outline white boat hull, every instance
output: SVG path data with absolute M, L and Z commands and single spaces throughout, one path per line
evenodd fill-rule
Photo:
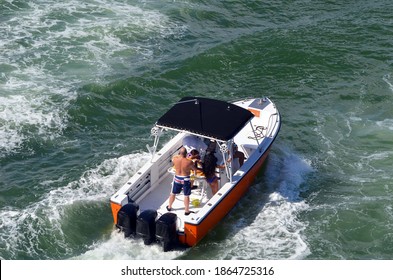
M 196 212 L 186 216 L 184 212 L 183 194 L 177 195 L 171 212 L 176 214 L 176 233 L 179 242 L 193 247 L 231 210 L 248 189 L 262 166 L 279 131 L 281 123 L 280 115 L 275 106 L 269 99 L 251 99 L 233 103 L 239 106 L 245 108 L 253 113 L 252 125 L 243 127 L 234 138 L 239 150 L 245 154 L 246 159 L 243 165 L 233 174 L 231 179 L 224 171 L 221 175 L 219 191 L 213 196 L 210 189 L 204 181 L 200 180 L 200 187 L 191 193 L 190 200 L 198 202 L 190 205 L 190 211 Z M 171 160 L 172 156 L 176 154 L 182 145 L 183 138 L 188 134 L 180 132 L 159 150 L 150 161 L 143 166 L 127 183 L 112 196 L 110 201 L 115 224 L 118 224 L 118 212 L 125 205 L 132 201 L 138 205 L 140 213 L 149 209 L 157 211 L 157 220 L 168 212 L 166 208 L 173 178 L 173 174 L 167 171 L 172 167 Z

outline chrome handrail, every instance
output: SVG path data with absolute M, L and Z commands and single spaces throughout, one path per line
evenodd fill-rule
M 272 137 L 273 132 L 275 129 L 277 125 L 278 121 L 278 117 L 277 117 L 274 122 L 273 117 L 274 116 L 278 116 L 278 112 L 271 114 L 269 117 L 267 129 L 268 132 L 270 132 L 270 135 L 269 133 L 265 134 L 270 136 L 267 137 Z M 272 128 L 270 130 L 270 128 L 272 124 Z

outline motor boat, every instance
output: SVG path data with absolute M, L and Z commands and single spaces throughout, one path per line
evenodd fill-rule
M 193 246 L 203 239 L 231 210 L 247 191 L 261 168 L 280 129 L 281 117 L 274 103 L 267 97 L 245 99 L 234 102 L 229 102 L 203 97 L 183 97 L 159 118 L 151 130 L 153 141 L 152 146 L 146 145 L 152 157 L 109 199 L 115 226 L 128 238 L 143 238 L 145 244 L 161 243 L 164 251 L 172 250 L 180 245 Z M 215 144 L 214 154 L 223 167 L 216 169 L 219 186 L 218 190 L 214 195 L 202 171 L 191 175 L 194 187 L 189 197 L 191 214 L 185 213 L 184 196 L 182 192 L 176 196 L 171 210 L 167 209 L 169 196 L 174 178 L 172 159 L 183 146 L 189 151 L 195 149 L 199 151 L 202 163 L 207 150 L 211 143 Z M 234 151 L 240 152 L 243 158 L 241 164 Z M 164 137 L 166 144 L 159 144 Z

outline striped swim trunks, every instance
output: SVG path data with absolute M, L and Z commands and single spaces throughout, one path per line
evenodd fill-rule
M 185 196 L 189 196 L 191 193 L 191 187 L 190 176 L 181 176 L 175 175 L 174 178 L 172 186 L 172 193 L 175 194 L 179 194 L 183 188 L 183 192 Z

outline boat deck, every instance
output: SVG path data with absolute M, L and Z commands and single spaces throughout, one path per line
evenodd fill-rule
M 172 174 L 168 173 L 162 181 L 158 187 L 142 200 L 139 203 L 140 210 L 141 212 L 148 209 L 152 209 L 157 210 L 158 217 L 168 212 L 166 208 L 168 204 L 169 196 L 171 189 L 173 178 Z M 196 213 L 205 205 L 212 196 L 211 188 L 205 181 L 205 179 L 197 179 L 194 185 L 198 184 L 198 188 L 191 191 L 190 200 L 190 205 L 189 209 Z M 177 224 L 179 232 L 184 230 L 184 223 L 185 219 L 192 219 L 194 214 L 192 212 L 189 216 L 185 216 L 184 196 L 182 191 L 181 193 L 177 195 L 173 204 L 171 213 L 175 213 L 178 218 Z M 201 201 L 199 205 L 193 205 L 193 200 Z

